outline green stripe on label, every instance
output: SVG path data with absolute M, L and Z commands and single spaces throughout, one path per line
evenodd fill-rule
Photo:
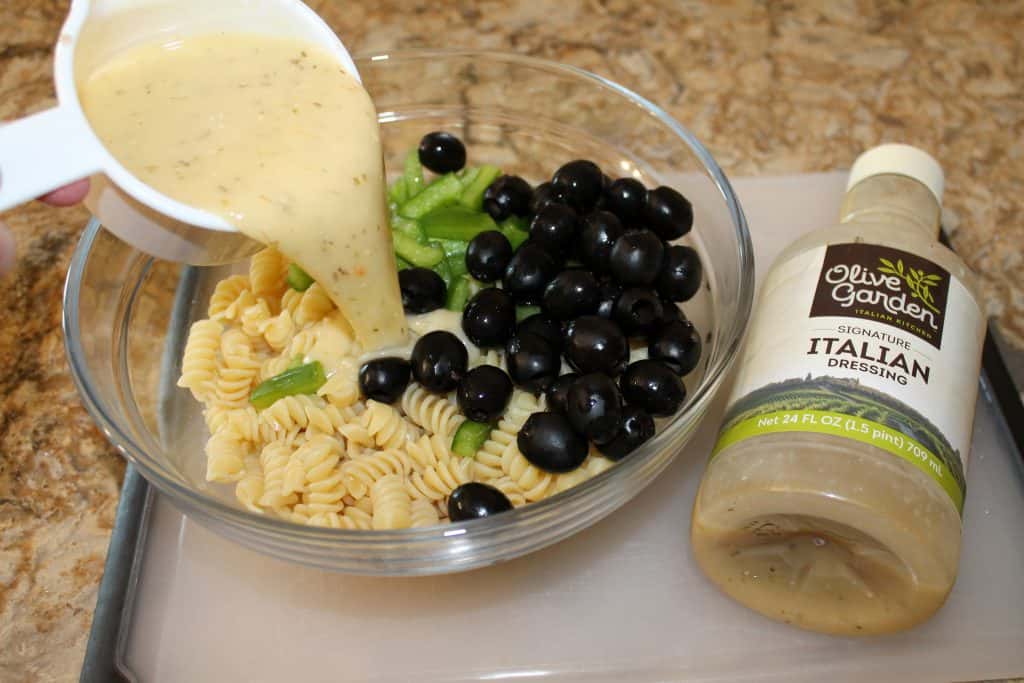
M 910 463 L 936 480 L 948 494 L 962 515 L 964 493 L 946 465 L 932 452 L 916 440 L 881 423 L 836 412 L 812 410 L 782 410 L 763 414 L 740 421 L 721 434 L 712 452 L 712 459 L 726 448 L 746 439 L 759 435 L 790 432 L 811 432 L 839 436 L 878 447 Z

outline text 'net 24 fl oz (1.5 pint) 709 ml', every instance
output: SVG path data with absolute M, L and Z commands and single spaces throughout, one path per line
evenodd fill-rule
M 696 499 L 691 534 L 695 556 L 705 573 L 729 596 L 766 616 L 810 630 L 853 635 L 899 631 L 926 620 L 943 604 L 955 581 L 961 542 L 961 518 L 984 331 L 973 275 L 957 256 L 937 241 L 943 181 L 942 169 L 927 153 L 905 145 L 882 145 L 862 154 L 852 169 L 839 225 L 811 233 L 787 249 L 767 275 L 717 442 Z

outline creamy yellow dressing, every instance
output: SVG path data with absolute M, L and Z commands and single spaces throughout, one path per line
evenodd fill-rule
M 259 35 L 221 33 L 132 48 L 99 67 L 78 84 L 80 101 L 95 132 L 115 157 L 144 182 L 174 199 L 219 214 L 247 236 L 279 249 L 316 279 L 340 308 L 365 350 L 404 344 L 407 336 L 387 216 L 382 150 L 375 108 L 364 88 L 326 51 L 300 41 Z

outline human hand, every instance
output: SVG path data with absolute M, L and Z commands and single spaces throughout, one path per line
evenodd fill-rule
M 40 200 L 53 206 L 61 207 L 74 205 L 82 201 L 88 192 L 89 186 L 88 178 L 65 186 L 43 196 Z M 14 268 L 16 253 L 14 240 L 7 226 L 0 220 L 0 276 Z

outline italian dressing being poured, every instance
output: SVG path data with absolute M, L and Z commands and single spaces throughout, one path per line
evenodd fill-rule
M 387 215 L 383 161 L 376 111 L 366 90 L 326 50 L 299 40 L 251 34 L 219 33 L 130 48 L 84 77 L 78 85 L 81 104 L 92 127 L 109 151 L 139 179 L 170 197 L 224 217 L 242 233 L 278 249 L 312 276 L 324 288 L 350 324 L 365 350 L 402 344 L 407 335 Z

